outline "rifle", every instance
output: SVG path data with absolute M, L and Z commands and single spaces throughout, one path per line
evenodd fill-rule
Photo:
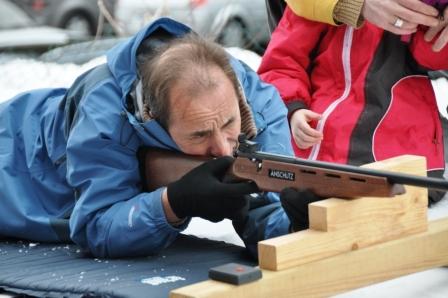
M 388 171 L 384 171 L 320 161 L 313 161 L 281 155 L 257 151 L 257 144 L 244 138 L 240 138 L 238 147 L 234 153 L 235 159 L 225 178 L 233 181 L 250 180 L 256 183 L 260 190 L 278 192 L 287 187 L 293 187 L 297 189 L 307 189 L 322 197 L 331 197 L 350 198 L 362 196 L 379 197 L 391 197 L 405 193 L 404 185 L 409 185 L 446 191 L 448 190 L 448 181 L 444 179 L 433 178 L 406 174 Z M 144 167 L 143 172 L 146 190 L 151 191 L 177 180 L 193 168 L 210 159 L 210 157 L 188 155 L 176 152 L 154 148 L 146 148 L 143 155 L 144 161 Z

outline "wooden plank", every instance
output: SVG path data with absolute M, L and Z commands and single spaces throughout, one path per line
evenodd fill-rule
M 397 221 L 397 227 L 394 228 L 386 224 L 394 221 L 377 222 L 369 224 L 368 222 L 342 230 L 328 232 L 308 230 L 263 241 L 259 243 L 259 260 L 260 268 L 272 270 L 284 270 L 299 265 L 355 250 L 402 237 L 406 235 L 410 235 L 423 232 L 427 229 L 427 222 L 420 219 L 426 218 L 426 208 L 415 219 L 407 216 L 406 221 Z
M 328 257 L 413 234 L 422 232 L 427 229 L 427 190 L 422 188 L 406 186 L 406 193 L 392 198 L 361 198 L 350 200 L 330 199 L 310 204 L 310 229 L 296 233 L 259 242 L 258 247 L 260 267 L 264 269 L 275 270 L 283 270 L 295 266 Z M 426 175 L 426 166 L 424 157 L 410 156 L 404 156 L 369 165 L 378 169 L 405 172 L 416 175 Z
M 426 209 L 428 204 L 428 189 L 411 186 L 405 186 L 406 193 L 395 197 L 391 200 L 390 198 L 376 198 L 372 197 L 352 200 L 330 199 L 313 203 L 309 205 L 309 209 L 310 229 L 322 231 L 329 231 L 340 230 L 355 225 L 363 224 L 366 221 L 371 221 L 373 216 L 379 218 L 373 223 L 377 225 L 380 220 L 383 225 L 391 225 L 395 227 L 398 225 L 405 224 L 407 221 L 414 222 L 419 219 L 426 220 L 426 211 L 421 209 Z M 415 175 L 426 176 L 426 161 L 424 157 L 417 156 L 405 155 L 366 165 L 364 167 L 405 173 Z M 397 217 L 401 217 L 400 222 L 396 223 Z M 414 211 L 419 214 L 411 214 Z M 422 214 L 425 218 L 419 218 Z
M 259 281 L 240 286 L 235 286 L 214 281 L 207 281 L 174 290 L 171 294 L 171 298 L 192 297 L 236 298 L 257 297 L 325 297 L 386 280 L 444 265 L 448 265 L 448 218 L 429 223 L 429 229 L 425 232 L 369 247 L 280 271 L 263 270 L 263 278 Z

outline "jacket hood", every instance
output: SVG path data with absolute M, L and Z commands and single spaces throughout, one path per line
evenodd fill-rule
M 123 42 L 111 49 L 107 54 L 107 63 L 111 72 L 117 81 L 124 95 L 128 94 L 137 77 L 137 57 L 139 48 L 146 39 L 156 32 L 161 30 L 166 31 L 166 34 L 175 37 L 183 36 L 191 31 L 190 28 L 180 23 L 168 18 L 160 18 L 145 27 L 135 35 L 126 41 Z
M 180 150 L 166 130 L 154 119 L 143 121 L 141 115 L 135 115 L 135 111 L 128 110 L 126 103 L 127 99 L 127 95 L 135 96 L 139 79 L 138 74 L 138 66 L 148 53 L 159 44 L 171 39 L 181 37 L 191 32 L 190 28 L 180 23 L 168 18 L 160 18 L 147 26 L 130 39 L 116 46 L 107 53 L 107 64 L 121 91 L 122 96 L 121 101 L 128 118 L 129 123 L 134 127 L 144 144 L 177 150 Z M 243 86 L 240 86 L 241 97 L 240 107 L 242 114 L 242 119 L 245 119 L 242 124 L 243 131 L 249 136 L 256 136 L 256 126 L 253 119 L 252 114 L 245 97 Z M 229 55 L 230 62 L 237 76 L 242 76 L 245 70 L 241 69 L 242 65 Z

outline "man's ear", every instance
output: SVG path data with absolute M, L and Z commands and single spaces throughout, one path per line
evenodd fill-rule
M 143 121 L 145 122 L 151 120 L 153 120 L 155 118 L 153 112 L 151 110 L 149 105 L 147 101 L 145 101 L 145 103 L 143 105 Z

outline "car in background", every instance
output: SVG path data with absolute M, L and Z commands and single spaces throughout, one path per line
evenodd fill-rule
M 265 0 L 117 0 L 115 7 L 115 19 L 124 32 L 129 35 L 133 34 L 139 30 L 145 25 L 159 17 L 166 16 L 174 19 L 190 26 L 196 32 L 205 37 L 213 39 L 227 47 L 239 47 L 258 51 L 266 45 L 270 37 L 266 11 Z
M 46 62 L 56 63 L 60 64 L 69 63 L 80 65 L 87 63 L 92 60 L 102 56 L 106 56 L 106 52 L 121 42 L 128 39 L 125 37 L 113 37 L 109 38 L 99 39 L 72 44 L 65 46 L 55 48 L 45 52 L 41 54 L 38 58 L 39 61 Z
M 6 52 L 13 52 L 17 55 L 21 52 L 26 51 L 40 53 L 52 48 L 59 46 L 66 45 L 70 43 L 84 40 L 83 36 L 63 29 L 46 26 L 38 26 L 34 20 L 24 11 L 12 2 L 5 0 L 0 0 L 0 52 L 4 54 Z
M 13 2 L 17 4 L 27 11 L 40 24 L 63 28 L 69 30 L 74 31 L 87 36 L 91 36 L 96 35 L 99 23 L 101 10 L 99 4 L 100 1 L 107 13 L 113 13 L 114 9 L 115 0 L 29 0 L 14 0 Z M 106 25 L 102 28 L 101 33 L 109 34 L 112 30 L 109 24 L 105 23 Z

